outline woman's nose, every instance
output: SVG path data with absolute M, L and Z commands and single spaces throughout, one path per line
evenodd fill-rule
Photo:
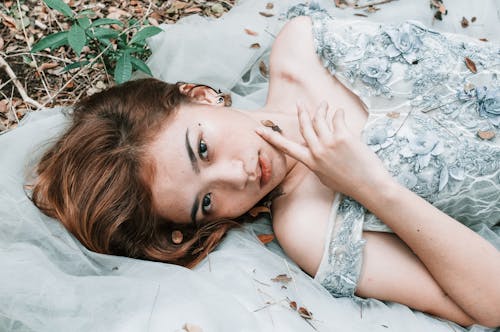
M 249 175 L 244 168 L 243 162 L 239 160 L 228 160 L 223 162 L 219 162 L 216 164 L 212 165 L 211 173 L 212 181 L 215 183 L 235 189 L 240 190 L 244 189 L 248 183 Z

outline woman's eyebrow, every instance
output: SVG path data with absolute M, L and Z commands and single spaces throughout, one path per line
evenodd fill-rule
M 189 129 L 186 129 L 185 139 L 185 143 L 189 158 L 190 159 L 193 170 L 196 174 L 199 174 L 199 168 L 197 159 L 190 144 L 189 139 Z
M 199 169 L 198 162 L 190 143 L 189 138 L 189 130 L 187 127 L 185 137 L 185 144 L 188 155 L 194 172 L 199 175 Z M 197 194 L 195 197 L 195 199 L 191 209 L 191 215 L 190 213 L 192 223 L 196 225 L 196 217 L 198 209 L 199 203 L 199 199 Z
M 196 217 L 198 209 L 199 204 L 199 200 L 198 197 L 195 197 L 195 199 L 191 209 L 191 220 L 193 224 L 196 224 Z

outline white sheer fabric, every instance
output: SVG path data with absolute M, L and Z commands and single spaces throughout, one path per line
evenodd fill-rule
M 285 257 L 275 242 L 264 246 L 255 237 L 255 232 L 270 233 L 269 221 L 262 220 L 241 230 L 232 231 L 222 245 L 193 271 L 178 266 L 96 254 L 88 251 L 57 222 L 41 214 L 28 199 L 23 189 L 27 171 L 46 146 L 64 130 L 68 120 L 61 110 L 55 109 L 31 114 L 19 128 L 0 136 L 0 331 L 179 331 L 185 323 L 193 323 L 208 331 L 311 331 L 311 324 L 319 331 L 461 331 L 460 326 L 413 311 L 402 305 L 371 300 L 361 306 L 348 299 L 336 299 Z M 267 83 L 258 70 L 259 59 L 266 61 L 273 38 L 283 23 L 277 15 L 267 18 L 257 13 L 264 10 L 267 0 L 243 1 L 220 20 L 208 20 L 194 16 L 166 28 L 165 32 L 150 41 L 153 54 L 149 63 L 155 76 L 171 82 L 183 81 L 207 84 L 232 92 L 234 106 L 252 109 L 265 101 Z M 453 32 L 471 33 L 478 37 L 495 38 L 499 27 L 497 1 L 485 1 L 480 4 L 461 0 L 448 3 L 449 15 L 432 27 Z M 427 1 L 411 2 L 400 1 L 382 6 L 380 11 L 370 16 L 372 20 L 398 22 L 409 18 L 418 19 L 431 26 L 432 15 Z M 308 322 L 288 306 L 289 299 L 311 311 L 314 319 Z M 338 17 L 352 17 L 353 11 L 334 9 L 331 0 L 318 2 Z M 458 23 L 464 14 L 478 17 L 477 24 L 463 30 Z M 299 1 L 278 1 L 271 12 L 278 14 Z M 284 285 L 270 280 L 280 274 L 292 276 L 294 280 Z M 245 28 L 258 32 L 258 36 L 250 36 L 244 33 Z M 248 48 L 254 42 L 260 42 L 261 49 Z M 482 327 L 474 326 L 470 331 L 485 331 Z

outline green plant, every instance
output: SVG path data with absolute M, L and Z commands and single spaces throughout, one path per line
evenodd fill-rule
M 88 46 L 90 51 L 86 52 L 80 61 L 73 62 L 64 68 L 65 71 L 96 63 L 97 57 L 101 57 L 108 72 L 113 73 L 114 79 L 118 84 L 128 81 L 131 77 L 133 69 L 139 70 L 151 75 L 151 71 L 141 57 L 145 57 L 148 51 L 145 40 L 163 31 L 159 28 L 137 20 L 130 20 L 127 27 L 119 20 L 107 18 L 95 18 L 95 13 L 91 10 L 85 10 L 75 14 L 71 8 L 61 0 L 43 0 L 48 7 L 61 13 L 70 21 L 70 30 L 53 33 L 43 38 L 34 45 L 31 51 L 33 53 L 48 48 L 52 51 L 60 46 L 67 45 L 80 57 L 84 47 Z M 138 29 L 134 35 L 128 33 L 133 29 Z

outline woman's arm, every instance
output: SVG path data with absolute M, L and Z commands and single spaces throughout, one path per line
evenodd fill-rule
M 315 173 L 326 186 L 352 197 L 362 204 L 391 228 L 410 248 L 416 254 L 439 285 L 450 298 L 478 323 L 488 326 L 500 326 L 500 287 L 498 280 L 500 273 L 500 254 L 493 246 L 469 229 L 445 214 L 412 192 L 398 184 L 385 169 L 378 157 L 356 136 L 348 131 L 343 118 L 343 111 L 336 111 L 331 127 L 326 124 L 328 106 L 322 104 L 312 122 L 303 106 L 299 106 L 299 117 L 301 132 L 307 144 L 303 146 L 293 142 L 274 132 L 266 130 L 258 130 L 262 137 L 291 156 L 301 161 Z

